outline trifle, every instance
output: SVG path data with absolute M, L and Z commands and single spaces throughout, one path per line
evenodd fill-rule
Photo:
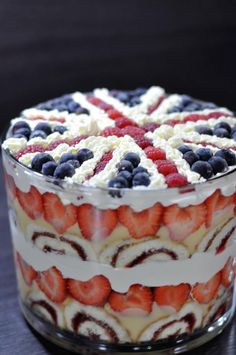
M 53 99 L 23 111 L 18 117 L 12 120 L 2 147 L 4 171 L 9 205 L 9 213 L 21 307 L 28 322 L 39 332 L 56 343 L 81 354 L 142 352 L 181 352 L 204 343 L 222 331 L 231 318 L 234 310 L 234 290 L 236 245 L 235 240 L 236 119 L 230 110 L 186 95 L 168 94 L 161 87 L 153 86 L 147 89 L 139 88 L 129 91 L 98 89 L 88 93 L 77 92 Z

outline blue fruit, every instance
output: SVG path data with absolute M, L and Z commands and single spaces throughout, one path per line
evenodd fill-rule
M 121 160 L 119 164 L 117 166 L 119 172 L 122 171 L 127 171 L 132 172 L 134 168 L 133 164 L 130 161 L 126 160 Z
M 34 171 L 38 172 L 42 172 L 41 171 L 43 164 L 44 164 L 49 161 L 54 161 L 54 160 L 50 154 L 44 153 L 37 153 L 33 158 L 31 163 L 31 167 Z
M 218 136 L 216 137 L 225 138 L 230 138 L 230 133 L 224 128 L 216 128 L 218 129 L 214 129 L 214 135 Z
M 42 131 L 46 133 L 46 135 L 50 135 L 52 132 L 51 125 L 50 127 L 49 123 L 45 122 L 40 122 L 35 126 L 34 131 L 38 130 Z
M 17 132 L 16 131 L 23 128 L 27 128 L 30 132 L 31 131 L 30 127 L 28 123 L 22 120 L 23 121 L 18 121 L 14 124 L 12 128 L 12 132 L 13 134 Z
M 81 107 L 80 107 L 76 110 L 76 114 L 85 114 L 89 115 L 89 110 L 85 108 Z
M 228 165 L 225 159 L 219 156 L 214 156 L 210 159 L 209 159 L 208 163 L 212 166 L 214 174 L 220 173 L 228 170 Z
M 221 157 L 226 160 L 226 161 L 229 166 L 236 165 L 236 156 L 234 152 L 232 150 L 228 149 L 222 149 L 218 151 L 215 154 L 215 156 L 217 156 Z
M 27 127 L 23 128 L 20 128 L 14 131 L 14 137 L 15 135 L 15 134 L 22 135 L 27 139 L 29 139 L 31 132 L 32 131 L 28 128 Z
M 183 154 L 184 154 L 189 151 L 192 151 L 192 148 L 187 145 L 180 145 L 182 146 L 178 147 L 178 150 Z
M 198 103 L 196 102 L 193 102 L 189 103 L 189 104 L 185 106 L 183 111 L 185 111 L 189 112 L 201 110 L 201 105 Z
M 195 162 L 199 160 L 199 155 L 195 153 L 192 151 L 186 151 L 188 152 L 184 153 L 183 158 L 187 161 L 190 166 L 192 166 Z
M 127 153 L 124 157 L 124 160 L 127 160 L 131 162 L 134 168 L 135 168 L 139 165 L 140 161 L 140 158 L 138 154 L 131 152 Z
M 204 161 L 197 161 L 192 165 L 191 170 L 198 173 L 203 177 L 206 179 L 208 179 L 212 177 L 213 173 L 213 169 L 211 165 L 208 162 Z
M 148 186 L 150 183 L 150 178 L 148 174 L 144 172 L 141 172 L 136 174 L 135 175 L 133 178 L 133 181 L 132 182 L 133 186 Z
M 236 142 L 236 131 L 234 131 L 231 136 L 231 138 L 235 140 Z
M 75 159 L 71 160 L 68 160 L 67 163 L 71 164 L 75 169 L 81 166 L 80 165 L 80 164 L 78 160 L 73 160 Z
M 26 138 L 23 134 L 17 133 L 13 135 L 13 138 Z
M 61 134 L 63 134 L 66 130 L 67 132 L 67 128 L 66 127 L 62 125 L 57 125 L 59 126 L 55 126 L 53 130 L 53 132 L 57 132 Z
M 134 176 L 139 173 L 143 173 L 143 172 L 148 174 L 148 170 L 145 168 L 141 166 L 138 166 L 136 169 L 135 167 L 132 173 L 133 177 Z
M 55 161 L 49 161 L 47 162 L 42 165 L 42 169 L 41 171 L 43 175 L 48 176 L 53 176 L 54 174 L 54 172 L 57 167 L 57 165 Z
M 113 188 L 126 188 L 128 187 L 128 183 L 126 179 L 125 178 L 121 176 L 118 176 L 114 178 L 109 181 L 108 186 L 108 187 Z
M 213 155 L 212 151 L 208 148 L 201 148 L 197 149 L 195 153 L 199 156 L 200 160 L 207 161 L 213 156 Z
M 196 131 L 200 134 L 212 135 L 211 136 L 213 135 L 213 131 L 210 127 L 202 125 L 201 126 L 197 126 L 196 129 Z
M 39 130 L 35 130 L 31 133 L 30 138 L 31 139 L 36 137 L 40 137 L 44 139 L 48 136 L 47 135 L 44 131 Z
M 86 148 L 84 148 L 80 150 L 76 153 L 76 158 L 80 163 L 81 164 L 85 161 L 90 159 L 94 156 L 92 151 Z
M 65 153 L 60 157 L 59 164 L 61 164 L 67 162 L 69 160 L 76 160 L 76 156 L 74 154 L 70 153 Z
M 73 101 L 71 101 L 67 104 L 67 108 L 70 113 L 73 113 L 77 111 L 77 108 L 78 110 L 81 106 L 76 102 L 72 100 Z
M 231 132 L 231 127 L 227 122 L 221 121 L 222 122 L 218 122 L 214 127 L 214 131 L 219 128 L 223 128 L 229 132 L 230 134 Z
M 131 173 L 128 171 L 122 171 L 116 176 L 121 177 L 127 180 L 128 186 L 131 186 L 132 184 L 132 177 L 133 179 L 132 173 Z
M 52 175 L 56 178 L 63 179 L 66 177 L 72 177 L 75 173 L 75 169 L 70 163 L 66 162 L 64 163 L 63 163 L 58 166 L 57 167 L 54 172 L 54 175 Z

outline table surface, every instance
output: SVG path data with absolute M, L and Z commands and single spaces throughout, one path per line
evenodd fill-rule
M 0 355 L 41 355 L 46 354 L 69 355 L 69 352 L 59 348 L 45 340 L 30 328 L 22 317 L 18 304 L 13 260 L 7 212 L 6 198 L 4 189 L 4 185 L 2 177 L 2 166 L 1 164 L 0 181 L 0 226 L 1 234 L 0 257 L 0 283 L 1 287 L 0 298 Z M 207 344 L 195 350 L 191 351 L 185 354 L 191 355 L 195 355 L 199 354 L 204 355 L 236 355 L 236 314 L 230 325 L 226 328 L 222 334 Z

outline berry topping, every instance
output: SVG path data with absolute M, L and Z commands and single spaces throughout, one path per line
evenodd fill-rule
M 45 220 L 54 227 L 57 232 L 62 234 L 70 227 L 75 224 L 77 219 L 76 216 L 76 211 L 77 211 L 76 207 L 71 204 L 65 205 L 64 206 L 58 196 L 52 193 L 46 192 L 43 196 L 44 216 Z
M 121 128 L 123 128 L 127 126 L 136 126 L 137 128 L 137 124 L 133 121 L 125 117 L 120 117 L 115 119 L 115 123 L 116 127 Z
M 220 173 L 228 170 L 228 165 L 225 159 L 224 159 L 219 156 L 213 156 L 208 162 L 212 167 L 214 174 Z
M 65 281 L 62 276 L 61 272 L 55 267 L 53 267 L 43 272 L 39 272 L 37 276 L 36 281 L 39 287 L 44 294 L 53 302 L 57 303 L 61 303 L 65 300 L 66 296 L 66 285 Z
M 36 188 L 32 186 L 28 192 L 23 192 L 17 188 L 16 189 L 16 195 L 20 205 L 29 217 L 34 220 L 41 217 L 41 216 L 43 212 L 42 197 L 41 195 Z
M 119 164 L 117 166 L 119 172 L 122 171 L 127 171 L 132 172 L 134 168 L 133 164 L 128 160 L 121 160 Z
M 108 184 L 108 187 L 113 188 L 126 188 L 130 185 L 129 184 L 126 178 L 123 177 L 119 175 L 118 176 L 110 180 Z M 128 171 L 123 171 L 123 173 L 126 172 Z
M 21 120 L 23 121 L 18 121 L 13 125 L 12 129 L 12 133 L 14 134 L 20 129 L 25 128 L 29 130 L 30 132 L 31 130 L 29 124 L 25 121 Z
M 207 109 L 215 109 L 216 107 L 216 105 L 212 103 L 202 102 L 195 99 L 187 95 L 182 95 L 181 97 L 181 101 L 176 105 L 169 110 L 168 113 L 181 112 L 189 112 L 202 110 Z
M 166 176 L 166 182 L 169 188 L 170 187 L 179 187 L 184 186 L 188 184 L 188 181 L 186 177 L 178 173 L 172 173 Z
M 140 212 L 136 212 L 127 206 L 121 206 L 118 210 L 118 217 L 120 221 L 128 230 L 130 234 L 133 238 L 137 239 L 152 235 L 155 235 L 158 230 L 159 230 L 161 217 L 162 217 L 163 208 L 160 204 L 156 204 L 152 207 L 144 210 Z
M 234 152 L 229 149 L 222 149 L 218 151 L 215 154 L 215 156 L 217 156 L 221 157 L 226 160 L 226 161 L 229 166 L 236 165 L 236 156 Z
M 140 172 L 142 173 L 138 173 L 134 175 L 132 183 L 134 187 L 137 186 L 148 186 L 150 183 L 150 179 L 148 174 L 144 172 Z
M 140 161 L 140 159 L 139 155 L 135 153 L 130 152 L 128 153 L 124 156 L 124 160 L 126 160 L 132 163 L 133 167 L 135 168 L 139 165 Z
M 59 126 L 55 126 L 53 129 L 53 132 L 57 132 L 61 134 L 63 134 L 66 130 L 67 132 L 67 128 L 66 127 L 62 125 L 57 125 Z
M 154 123 L 149 123 L 145 124 L 142 128 L 147 132 L 154 132 L 159 126 L 158 124 Z
M 153 161 L 158 160 L 165 160 L 166 158 L 166 154 L 164 150 L 163 149 L 150 146 L 144 149 L 147 157 Z
M 48 101 L 40 104 L 36 106 L 37 109 L 44 110 L 57 110 L 61 112 L 66 111 L 70 113 L 75 113 L 77 114 L 86 113 L 90 112 L 88 110 L 81 107 L 80 104 L 74 101 L 71 95 L 63 95 L 63 96 Z
M 117 177 L 121 177 L 125 179 L 127 182 L 129 187 L 131 186 L 132 182 L 133 175 L 128 171 L 123 171 L 119 172 L 119 173 Z
M 48 136 L 47 135 L 44 131 L 40 130 L 35 130 L 31 133 L 30 138 L 31 139 L 36 137 L 40 137 L 44 139 Z
M 110 306 L 114 311 L 118 312 L 122 312 L 128 315 L 134 315 L 136 314 L 140 315 L 140 310 L 146 314 L 152 312 L 152 304 L 153 298 L 151 290 L 147 287 L 142 286 L 137 284 L 130 286 L 130 287 L 127 293 L 112 292 L 109 298 L 109 302 Z
M 71 177 L 75 174 L 75 170 L 74 166 L 67 162 L 63 163 L 58 166 L 57 167 L 54 172 L 54 177 L 60 179 L 64 179 L 66 177 Z
M 83 236 L 87 239 L 96 241 L 100 241 L 108 237 L 116 226 L 118 221 L 117 217 L 116 210 L 109 209 L 103 210 L 96 208 L 91 205 L 87 204 L 83 204 L 77 208 L 77 213 L 78 223 Z
M 30 136 L 31 132 L 31 130 L 30 129 L 26 127 L 22 127 L 22 128 L 17 129 L 14 134 L 13 137 L 18 138 L 21 136 L 21 137 L 25 137 L 28 140 Z
M 75 169 L 79 167 L 80 167 L 80 165 L 79 161 L 78 161 L 74 159 L 71 159 L 67 161 L 67 163 L 72 165 Z
M 212 151 L 208 148 L 201 148 L 197 149 L 195 153 L 196 153 L 197 156 L 199 156 L 200 160 L 207 161 L 213 156 L 213 155 Z
M 192 164 L 194 163 L 200 159 L 199 155 L 198 155 L 192 151 L 186 151 L 188 152 L 184 153 L 183 158 L 187 161 L 190 166 L 194 165 Z
M 26 263 L 20 255 L 19 253 L 16 253 L 16 260 L 18 264 L 21 271 L 22 277 L 23 275 L 24 280 L 28 286 L 31 286 L 33 281 L 36 277 L 37 276 L 37 272 L 28 264 Z
M 76 160 L 76 156 L 74 154 L 70 153 L 64 153 L 61 157 L 59 161 L 60 164 L 67 162 L 69 160 Z
M 154 293 L 154 301 L 160 306 L 168 306 L 172 307 L 178 312 L 182 307 L 187 300 L 189 296 L 190 292 L 190 286 L 187 284 L 182 283 L 176 286 L 164 286 L 155 288 Z
M 218 123 L 214 126 L 214 131 L 220 128 L 222 128 L 228 131 L 229 135 L 231 132 L 231 128 L 229 124 L 226 122 L 222 121 Z
M 194 286 L 192 290 L 192 297 L 200 303 L 208 303 L 212 300 L 213 300 L 216 295 L 221 282 L 221 273 L 219 272 L 211 278 L 207 283 L 198 283 Z
M 31 168 L 35 171 L 37 172 L 41 172 L 43 164 L 49 161 L 54 161 L 54 160 L 51 155 L 50 155 L 46 153 L 37 153 L 32 160 L 31 164 Z
M 198 173 L 199 174 L 204 178 L 207 179 L 211 178 L 213 174 L 213 170 L 212 165 L 205 161 L 197 161 L 192 165 L 191 170 Z
M 92 151 L 86 148 L 84 148 L 80 150 L 76 153 L 76 158 L 79 162 L 81 164 L 85 161 L 90 159 L 94 156 Z
M 182 146 L 178 147 L 178 150 L 183 154 L 184 154 L 189 151 L 192 151 L 192 148 L 187 145 L 180 145 Z
M 45 132 L 46 135 L 50 135 L 52 132 L 51 126 L 46 122 L 41 122 L 37 124 L 34 129 L 35 131 L 37 130 Z
M 132 175 L 134 176 L 139 173 L 146 172 L 144 173 L 148 173 L 148 170 L 145 168 L 141 166 L 137 166 L 139 167 L 133 169 Z
M 54 172 L 57 167 L 57 165 L 55 161 L 49 161 L 47 162 L 42 165 L 42 169 L 41 171 L 43 175 L 48 176 L 53 176 L 54 174 Z
M 196 131 L 200 134 L 212 135 L 211 136 L 213 135 L 213 132 L 211 128 L 207 126 L 201 125 L 202 126 L 197 126 L 196 129 Z
M 79 281 L 72 279 L 68 279 L 67 284 L 69 291 L 73 298 L 81 303 L 86 305 L 99 306 L 103 306 L 108 298 L 111 291 L 111 287 L 109 282 L 107 278 L 101 275 L 95 276 L 87 281 Z
M 216 128 L 218 129 L 214 129 L 214 135 L 218 136 L 216 137 L 225 138 L 230 138 L 230 133 L 228 132 L 229 131 L 223 128 Z
M 168 174 L 176 173 L 178 172 L 176 167 L 175 163 L 167 160 L 156 160 L 155 163 L 157 167 L 159 173 L 165 176 L 170 175 Z

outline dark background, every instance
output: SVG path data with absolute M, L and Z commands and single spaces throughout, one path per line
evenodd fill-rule
M 25 108 L 52 97 L 76 90 L 90 90 L 94 87 L 127 88 L 157 84 L 165 87 L 170 92 L 189 93 L 194 96 L 236 109 L 235 95 L 236 83 L 236 23 L 235 19 L 236 9 L 236 1 L 218 0 L 185 0 L 177 1 L 171 0 L 46 0 L 0 0 L 0 104 L 1 120 L 5 122 Z

